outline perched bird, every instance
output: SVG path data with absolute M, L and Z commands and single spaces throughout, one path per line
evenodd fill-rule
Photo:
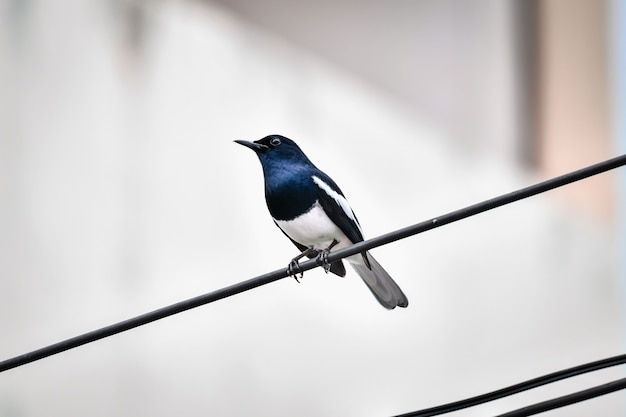
M 257 154 L 263 168 L 266 203 L 274 222 L 289 239 L 303 252 L 293 259 L 289 267 L 291 273 L 298 270 L 297 261 L 305 256 L 310 258 L 317 257 L 324 265 L 325 270 L 343 277 L 347 273 L 341 260 L 328 264 L 326 258 L 331 249 L 336 250 L 346 247 L 363 240 L 362 230 L 356 217 L 339 187 L 332 179 L 313 164 L 294 141 L 279 135 L 271 135 L 253 142 L 241 140 L 234 141 L 251 149 Z M 387 309 L 408 306 L 408 299 L 397 284 L 376 260 L 367 251 L 345 258 L 353 267 L 379 302 Z

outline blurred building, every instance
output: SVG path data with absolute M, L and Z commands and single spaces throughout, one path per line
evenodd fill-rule
M 259 163 L 231 142 L 279 133 L 296 139 L 317 165 L 339 181 L 371 237 L 615 156 L 626 149 L 623 117 L 626 8 L 621 0 L 424 0 L 416 1 L 74 0 L 59 2 L 8 0 L 0 3 L 0 333 L 0 359 L 11 357 L 72 336 L 284 266 L 294 251 L 265 213 Z M 0 416 L 158 415 L 383 415 L 398 414 L 476 395 L 567 367 L 622 353 L 624 300 L 624 184 L 622 171 L 609 173 L 375 250 L 412 301 L 407 311 L 382 311 L 352 273 L 343 281 L 312 270 L 300 285 L 286 280 L 4 373 L 0 379 Z M 471 410 L 462 415 L 492 415 L 621 377 L 616 369 Z M 625 412 L 623 395 L 615 394 L 557 411 L 553 415 L 612 415 Z

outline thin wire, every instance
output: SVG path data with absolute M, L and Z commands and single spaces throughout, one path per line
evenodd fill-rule
M 460 220 L 467 218 L 498 207 L 530 197 L 607 171 L 626 165 L 626 154 L 619 156 L 533 185 L 474 204 L 411 226 L 388 233 L 353 245 L 335 252 L 331 252 L 327 258 L 329 263 L 351 255 L 380 246 Z
M 522 189 L 487 200 L 414 225 L 367 240 L 329 254 L 327 261 L 331 263 L 342 258 L 445 225 L 546 191 L 626 165 L 626 154 L 625 154 Z M 240 293 L 287 277 L 287 268 L 283 268 L 236 284 L 128 319 L 45 347 L 34 351 L 11 358 L 0 362 L 0 372 L 24 365 L 70 349 L 114 335 L 163 318 Z M 303 273 L 319 265 L 314 258 L 300 264 L 300 268 Z
M 562 407 L 614 392 L 619 390 L 626 389 L 626 378 L 622 378 L 611 382 L 567 395 L 528 406 L 497 416 L 498 417 L 525 417 Z
M 430 408 L 404 414 L 395 417 L 429 417 L 448 413 L 462 409 L 471 407 L 499 399 L 538 387 L 561 380 L 610 367 L 625 364 L 626 362 L 626 354 L 620 355 L 596 361 L 559 371 L 539 377 L 495 391 L 466 399 Z M 532 414 L 506 414 L 507 417 L 526 415 Z M 559 405 L 559 407 L 573 403 L 572 402 Z M 602 392 L 597 395 L 603 395 Z M 514 412 L 522 412 L 518 410 Z
M 4 371 L 36 361 L 97 340 L 123 332 L 184 311 L 204 305 L 278 280 L 287 276 L 285 267 L 284 268 L 218 290 L 185 300 L 135 317 L 50 345 L 34 351 L 11 358 L 0 362 L 0 372 Z M 302 262 L 301 267 L 302 271 L 310 269 L 316 265 L 306 265 Z

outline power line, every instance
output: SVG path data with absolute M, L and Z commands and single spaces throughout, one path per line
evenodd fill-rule
M 329 254 L 327 261 L 331 263 L 348 256 L 402 239 L 517 201 L 617 168 L 626 164 L 626 154 L 625 154 L 509 193 L 436 217 L 426 221 L 367 240 Z M 178 313 L 228 297 L 287 277 L 287 268 L 283 268 L 209 293 L 192 298 L 120 322 L 17 356 L 0 362 L 0 372 L 24 365 L 100 339 L 114 335 Z M 303 272 L 318 266 L 316 259 L 301 262 L 300 268 Z
M 466 218 L 508 204 L 593 176 L 622 166 L 626 164 L 626 154 L 620 156 L 538 183 L 497 197 L 474 204 L 411 226 L 388 233 L 331 253 L 327 259 L 331 262 L 363 251 L 372 248 L 380 246 Z
M 620 355 L 596 361 L 555 372 L 485 394 L 438 406 L 396 416 L 397 417 L 429 417 L 448 413 L 493 401 L 525 391 L 565 379 L 606 368 L 626 364 L 626 354 Z M 621 389 L 626 388 L 623 384 L 626 380 L 619 380 L 583 391 L 513 411 L 502 416 L 511 417 L 517 417 L 530 415 L 571 404 Z M 530 414 L 522 414 L 530 412 Z
M 525 417 L 551 410 L 583 401 L 620 390 L 626 389 L 626 377 L 618 380 L 567 395 L 528 406 L 501 415 L 496 417 Z

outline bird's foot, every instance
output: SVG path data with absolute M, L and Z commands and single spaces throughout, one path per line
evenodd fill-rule
M 289 264 L 287 268 L 287 275 L 293 277 L 296 281 L 296 282 L 300 283 L 299 279 L 303 279 L 303 272 L 300 267 L 299 263 L 297 259 L 293 259 Z
M 315 252 L 314 249 L 309 247 L 309 248 L 305 249 L 302 253 L 292 259 L 289 264 L 287 268 L 287 272 L 288 276 L 292 276 L 299 284 L 299 279 L 303 279 L 303 272 L 301 269 L 298 261 L 302 258 L 311 254 Z
M 338 241 L 334 240 L 333 241 L 328 248 L 321 250 L 318 254 L 316 258 L 316 262 L 323 267 L 324 271 L 327 273 L 329 272 L 331 267 L 331 263 L 328 262 L 328 254 L 329 256 L 331 250 L 334 246 L 338 244 Z
M 330 252 L 330 250 L 329 249 L 325 249 L 321 251 L 320 251 L 316 258 L 316 262 L 323 267 L 324 270 L 327 274 L 330 270 L 331 266 L 327 259 Z

